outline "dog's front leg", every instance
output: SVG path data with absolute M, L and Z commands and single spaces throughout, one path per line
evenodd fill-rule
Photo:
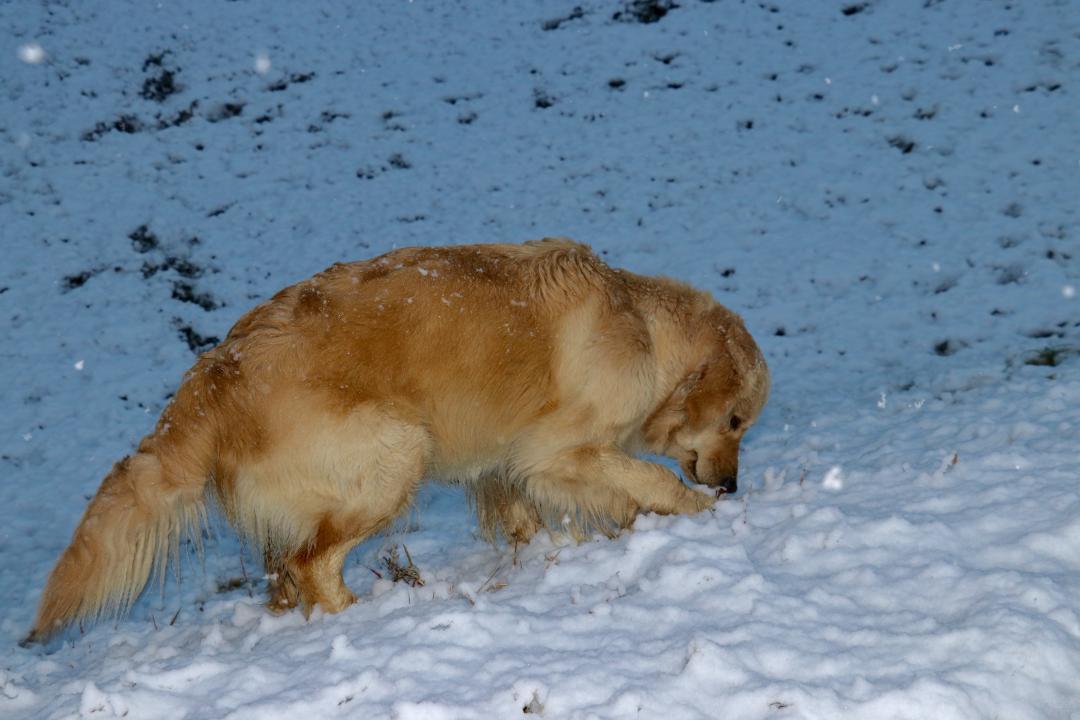
M 717 500 L 715 496 L 698 492 L 687 487 L 674 472 L 658 464 L 634 458 L 615 448 L 603 448 L 587 453 L 583 470 L 584 476 L 600 479 L 628 494 L 641 509 L 662 514 L 692 514 L 713 506 Z
M 652 511 L 664 514 L 692 514 L 712 506 L 717 501 L 715 497 L 696 492 L 685 486 L 675 473 L 657 464 L 632 458 L 616 447 L 582 446 L 566 450 L 532 463 L 527 485 L 530 496 L 543 507 L 577 508 L 590 514 L 608 517 L 621 526 L 628 526 L 639 510 Z
M 499 531 L 507 540 L 514 545 L 528 543 L 533 536 L 544 525 L 536 507 L 519 486 L 509 481 L 495 472 L 485 474 L 475 483 L 468 486 L 467 491 L 472 494 L 477 513 L 481 532 L 493 544 Z

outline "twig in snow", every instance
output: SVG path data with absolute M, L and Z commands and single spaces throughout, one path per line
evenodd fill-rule
M 478 588 L 477 593 L 485 592 L 485 589 L 501 568 L 501 565 L 496 567 L 480 587 Z M 504 588 L 507 584 L 503 582 L 499 582 L 489 588 L 489 591 L 493 591 Z
M 393 582 L 404 581 L 412 587 L 422 586 L 425 584 L 417 567 L 416 567 L 406 546 L 402 544 L 407 560 L 407 565 L 401 565 L 397 552 L 397 546 L 393 546 L 388 553 L 383 559 L 383 563 L 391 574 L 391 578 Z

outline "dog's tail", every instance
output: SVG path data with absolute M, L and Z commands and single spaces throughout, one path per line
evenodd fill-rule
M 213 386 L 193 371 L 159 421 L 155 432 L 143 439 L 136 453 L 116 463 L 89 504 L 68 547 L 64 551 L 48 579 L 32 629 L 21 645 L 44 641 L 73 621 L 92 620 L 127 610 L 147 584 L 152 569 L 163 575 L 170 556 L 178 561 L 180 537 L 189 531 L 198 541 L 198 532 L 205 519 L 204 490 L 216 456 L 215 412 L 207 406 L 205 391 Z

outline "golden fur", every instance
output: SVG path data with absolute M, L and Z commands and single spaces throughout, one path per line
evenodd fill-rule
M 183 532 L 201 522 L 208 489 L 237 529 L 262 552 L 274 582 L 270 606 L 340 611 L 356 599 L 340 576 L 348 550 L 401 515 L 425 476 L 461 483 L 471 493 L 484 534 L 523 543 L 548 522 L 613 531 L 630 523 L 637 512 L 692 513 L 711 506 L 715 497 L 692 490 L 661 465 L 634 458 L 641 451 L 672 456 L 690 478 L 734 492 L 739 441 L 766 402 L 770 380 L 763 357 L 739 318 L 707 295 L 675 281 L 640 276 L 608 267 L 586 247 L 563 238 L 521 244 L 400 249 L 366 262 L 340 264 L 283 291 L 242 317 L 221 344 L 198 359 L 150 435 L 106 477 L 53 571 L 28 640 L 43 640 L 70 622 L 125 609 L 143 589 L 153 568 L 163 569 Z

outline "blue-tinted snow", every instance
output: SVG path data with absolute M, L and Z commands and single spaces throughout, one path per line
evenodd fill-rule
M 626 5 L 604 2 L 146 3 L 65 1 L 0 5 L 0 360 L 0 715 L 11 717 L 292 718 L 296 717 L 505 718 L 534 714 L 555 718 L 1064 718 L 1080 709 L 1080 221 L 1080 9 L 1075 2 L 637 2 L 671 9 L 654 23 L 637 23 Z M 400 245 L 522 240 L 553 233 L 588 241 L 614 265 L 691 280 L 743 314 L 774 369 L 773 400 L 745 444 L 740 494 L 697 518 L 642 516 L 631 534 L 579 544 L 540 537 L 518 554 L 482 543 L 459 493 L 433 486 L 394 533 L 359 547 L 345 573 L 362 602 L 335 617 L 268 616 L 257 563 L 224 528 L 162 597 L 150 591 L 128 617 L 74 633 L 52 653 L 18 648 L 48 572 L 105 471 L 147 431 L 192 358 L 258 300 L 338 260 L 361 259 Z M 374 576 L 386 548 L 405 542 L 428 584 L 414 589 Z

